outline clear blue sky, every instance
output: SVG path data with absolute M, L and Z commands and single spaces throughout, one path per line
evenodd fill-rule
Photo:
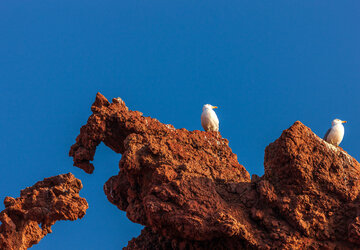
M 121 156 L 102 145 L 98 149 L 94 162 L 95 168 L 93 175 L 88 175 L 72 166 L 72 159 L 68 157 L 68 151 L 91 112 L 90 107 L 98 90 L 109 99 L 120 96 L 130 108 L 180 128 L 191 130 L 201 129 L 200 118 L 202 105 L 208 103 L 219 106 L 218 112 L 221 134 L 230 141 L 230 145 L 239 160 L 251 174 L 263 175 L 263 160 L 265 147 L 280 136 L 281 132 L 298 119 L 322 137 L 333 118 L 347 119 L 345 137 L 341 146 L 356 158 L 359 152 L 360 122 L 359 112 L 360 72 L 360 5 L 360 1 L 291 1 L 287 0 L 273 1 L 168 1 L 93 1 L 89 0 L 33 1 L 2 0 L 0 4 L 0 103 L 1 107 L 0 138 L 1 167 L 0 200 L 7 196 L 18 197 L 20 190 L 46 177 L 71 172 L 85 184 L 80 196 L 87 198 L 90 206 L 84 219 L 73 222 L 58 222 L 53 227 L 53 232 L 32 249 L 118 249 L 126 245 L 128 240 L 138 235 L 142 227 L 130 222 L 124 213 L 108 202 L 103 192 L 103 185 L 108 178 L 118 173 L 118 162 Z

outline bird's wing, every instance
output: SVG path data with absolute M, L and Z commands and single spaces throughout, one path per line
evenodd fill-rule
M 324 137 L 322 138 L 325 140 L 327 140 L 327 138 L 331 130 L 331 128 L 329 128 L 326 133 Z

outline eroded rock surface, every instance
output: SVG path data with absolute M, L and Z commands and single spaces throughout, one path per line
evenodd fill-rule
M 338 249 L 360 249 L 360 179 L 360 164 L 339 147 L 332 146 L 315 135 L 309 128 L 298 122 L 283 132 L 280 138 L 265 149 L 265 174 L 261 177 L 253 176 L 251 181 L 245 167 L 240 165 L 228 145 L 228 141 L 217 132 L 188 131 L 163 124 L 153 118 L 145 117 L 139 112 L 129 110 L 120 98 L 113 99 L 112 103 L 99 93 L 92 107 L 93 113 L 81 130 L 75 144 L 71 147 L 70 154 L 74 159 L 74 165 L 91 174 L 94 168 L 92 162 L 97 145 L 101 142 L 122 155 L 119 165 L 120 172 L 105 183 L 104 190 L 109 200 L 120 209 L 127 212 L 128 219 L 146 226 L 141 235 L 129 242 L 128 249 L 146 249 L 150 246 L 155 249 L 164 249 L 169 247 L 181 249 L 245 249 L 249 248 L 268 249 L 272 248 L 295 249 L 317 248 Z
M 51 227 L 56 221 L 63 220 L 75 220 L 84 216 L 88 205 L 84 198 L 79 197 L 79 192 L 82 187 L 81 181 L 77 179 L 70 173 L 47 178 L 36 183 L 36 184 L 21 191 L 19 198 L 6 197 L 4 201 L 5 208 L 0 214 L 0 220 L 2 223 L 0 226 L 0 249 L 11 250 L 26 249 L 37 243 L 47 234 L 52 232 Z

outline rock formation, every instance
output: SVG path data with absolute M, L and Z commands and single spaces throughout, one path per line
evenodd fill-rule
M 77 179 L 70 173 L 47 178 L 36 183 L 36 184 L 21 191 L 19 198 L 6 197 L 4 201 L 5 208 L 0 214 L 0 220 L 2 223 L 0 226 L 0 250 L 13 250 L 26 249 L 39 242 L 46 234 L 51 233 L 51 227 L 57 220 L 75 220 L 84 216 L 88 205 L 84 198 L 79 197 L 79 192 L 82 187 L 81 181 Z
M 119 164 L 120 172 L 105 183 L 104 190 L 108 200 L 126 213 L 129 219 L 146 226 L 140 236 L 130 241 L 127 249 L 211 249 L 268 249 L 272 248 L 291 249 L 323 248 L 328 249 L 360 249 L 360 164 L 342 149 L 326 143 L 300 122 L 296 122 L 275 141 L 266 148 L 264 161 L 265 173 L 261 178 L 253 174 L 251 179 L 245 168 L 238 163 L 236 155 L 232 153 L 227 141 L 217 132 L 188 131 L 184 129 L 176 129 L 171 125 L 165 125 L 150 117 L 144 117 L 139 111 L 130 111 L 120 98 L 113 99 L 112 104 L 98 92 L 95 101 L 91 108 L 93 112 L 86 125 L 81 128 L 80 133 L 70 151 L 74 165 L 91 174 L 94 169 L 92 162 L 97 145 L 102 142 L 116 152 L 123 154 Z

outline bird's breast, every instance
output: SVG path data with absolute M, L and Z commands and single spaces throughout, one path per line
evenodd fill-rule
M 344 127 L 341 125 L 336 125 L 332 127 L 331 131 L 328 136 L 329 141 L 331 141 L 335 143 L 340 143 L 343 138 L 344 134 Z

